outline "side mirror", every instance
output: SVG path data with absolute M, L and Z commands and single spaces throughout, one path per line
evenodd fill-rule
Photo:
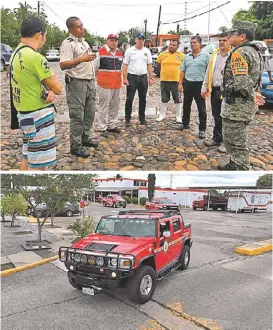
M 164 239 L 165 238 L 169 238 L 171 236 L 170 231 L 164 231 L 163 234 Z

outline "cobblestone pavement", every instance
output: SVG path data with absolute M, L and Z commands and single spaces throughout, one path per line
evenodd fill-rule
M 191 130 L 185 133 L 175 129 L 179 126 L 175 122 L 175 111 L 173 103 L 170 103 L 167 118 L 164 122 L 158 123 L 155 120 L 160 102 L 159 80 L 157 77 L 155 85 L 149 88 L 147 99 L 147 119 L 148 123 L 146 127 L 140 125 L 137 118 L 138 106 L 138 99 L 134 103 L 134 116 L 131 127 L 125 128 L 124 121 L 125 87 L 122 88 L 122 94 L 120 106 L 120 120 L 121 134 L 110 134 L 107 138 L 94 131 L 92 135 L 93 139 L 98 141 L 99 145 L 97 149 L 90 148 L 91 157 L 87 159 L 78 158 L 70 155 L 69 128 L 69 122 L 68 109 L 66 103 L 65 90 L 56 103 L 58 111 L 56 119 L 57 149 L 57 166 L 50 169 L 61 170 L 175 170 L 179 171 L 192 170 L 216 170 L 218 165 L 228 161 L 227 155 L 219 153 L 215 147 L 206 147 L 198 137 L 198 116 L 196 105 L 192 106 Z M 252 166 L 252 170 L 273 170 L 273 112 L 265 110 L 263 115 L 257 115 L 248 130 L 251 153 L 250 161 Z M 22 135 L 20 131 L 10 131 L 9 85 L 4 73 L 1 73 L 1 159 L 1 170 L 19 170 L 21 159 Z M 209 103 L 207 103 L 208 121 L 207 139 L 212 138 L 213 122 Z M 51 63 L 52 67 L 60 79 L 64 80 L 64 75 L 60 71 L 58 63 Z

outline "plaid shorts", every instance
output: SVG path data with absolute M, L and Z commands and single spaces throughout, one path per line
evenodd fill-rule
M 18 113 L 18 119 L 20 127 L 23 133 L 23 157 L 28 160 L 28 164 L 30 168 L 40 168 L 57 164 L 56 163 L 56 140 L 54 120 L 54 108 L 55 107 L 52 106 L 36 111 L 24 114 L 22 113 Z

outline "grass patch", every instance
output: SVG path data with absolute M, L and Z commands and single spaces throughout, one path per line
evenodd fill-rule
M 10 262 L 10 263 L 1 264 L 1 271 L 3 271 L 9 269 L 15 268 L 15 265 L 14 267 L 13 263 Z

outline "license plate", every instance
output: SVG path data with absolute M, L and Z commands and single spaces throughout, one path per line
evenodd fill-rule
M 93 297 L 94 293 L 94 289 L 92 288 L 87 288 L 83 287 L 82 290 L 82 292 L 88 295 L 92 295 Z

